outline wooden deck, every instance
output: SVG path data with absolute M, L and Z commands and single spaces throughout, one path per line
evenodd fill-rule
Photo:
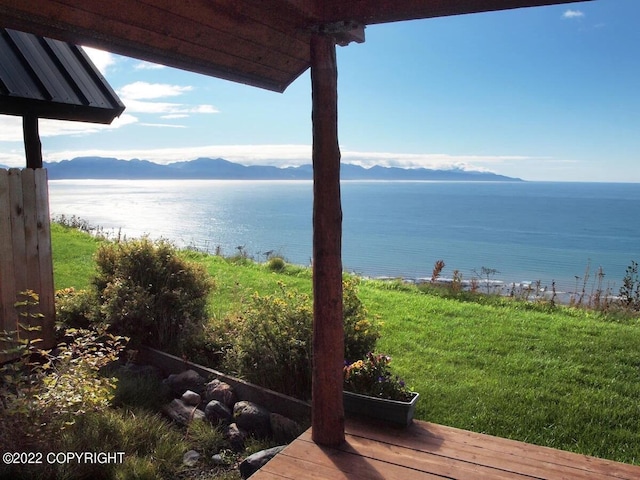
M 367 421 L 349 419 L 346 426 L 346 443 L 338 448 L 321 448 L 311 441 L 311 429 L 307 431 L 250 478 L 254 480 L 313 479 L 383 480 L 464 479 L 474 480 L 489 479 L 550 479 L 583 480 L 640 479 L 640 467 L 595 458 L 424 422 L 414 422 L 408 429 L 397 429 Z

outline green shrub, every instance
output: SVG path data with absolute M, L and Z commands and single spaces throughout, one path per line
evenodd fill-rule
M 143 344 L 176 352 L 180 350 L 180 342 L 200 331 L 206 320 L 206 304 L 207 296 L 213 287 L 213 283 L 202 265 L 187 262 L 179 256 L 175 247 L 167 241 L 152 241 L 145 237 L 141 239 L 105 244 L 100 247 L 95 257 L 98 272 L 94 281 L 101 303 L 101 315 L 114 331 L 130 337 L 133 346 Z
M 343 308 L 344 324 L 345 346 L 345 360 L 352 360 L 363 358 L 375 349 L 376 343 L 380 335 L 380 322 L 376 319 L 371 319 L 366 308 L 358 296 L 358 288 L 361 281 L 356 277 L 352 277 L 343 281 Z
M 311 387 L 310 371 L 312 342 L 312 307 L 308 296 L 286 288 L 283 283 L 279 283 L 280 291 L 276 294 L 263 296 L 255 293 L 238 319 L 237 326 L 237 336 L 231 350 L 227 352 L 226 362 L 229 368 L 248 380 L 283 393 L 300 397 L 306 396 Z
M 84 329 L 89 328 L 94 321 L 100 318 L 98 300 L 94 290 L 76 290 L 73 288 L 67 288 L 56 291 L 55 295 L 56 317 L 57 322 L 68 328 L 79 328 Z
M 281 257 L 277 256 L 275 256 L 268 259 L 267 263 L 267 267 L 270 271 L 277 272 L 282 272 L 285 268 L 286 264 L 285 260 Z
M 313 312 L 312 302 L 308 296 L 289 289 L 280 281 L 280 291 L 272 295 L 254 294 L 249 304 L 235 321 L 227 322 L 227 328 L 232 332 L 233 339 L 226 354 L 225 367 L 250 381 L 286 394 L 305 399 L 309 398 L 311 392 Z M 379 335 L 379 323 L 368 319 L 366 310 L 357 295 L 358 282 L 355 278 L 343 281 L 345 345 L 345 358 L 358 358 L 373 350 Z

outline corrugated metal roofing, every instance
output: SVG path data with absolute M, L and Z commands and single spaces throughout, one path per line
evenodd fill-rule
M 122 113 L 125 107 L 118 97 L 82 49 L 72 44 L 9 29 L 0 29 L 0 113 L 20 116 L 34 115 L 40 118 L 81 121 L 107 124 Z

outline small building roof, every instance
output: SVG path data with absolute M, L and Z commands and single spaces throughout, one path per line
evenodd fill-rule
M 2 28 L 0 32 L 0 114 L 4 114 L 108 124 L 125 110 L 124 105 L 82 49 L 75 45 L 18 31 Z

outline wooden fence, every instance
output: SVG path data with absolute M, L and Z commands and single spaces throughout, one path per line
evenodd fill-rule
M 51 348 L 54 343 L 55 306 L 47 178 L 47 172 L 43 169 L 19 169 L 0 169 L 0 331 L 14 332 L 13 338 L 38 338 L 44 340 L 37 345 L 41 348 Z M 24 308 L 16 308 L 15 303 L 25 299 L 20 293 L 29 290 L 39 294 L 39 304 L 30 308 L 30 313 L 41 313 L 42 317 L 20 315 L 27 313 Z M 39 331 L 24 331 L 18 324 L 42 327 Z M 0 355 L 0 361 L 9 360 L 10 355 Z M 10 346 L 3 342 L 0 346 L 0 351 Z

